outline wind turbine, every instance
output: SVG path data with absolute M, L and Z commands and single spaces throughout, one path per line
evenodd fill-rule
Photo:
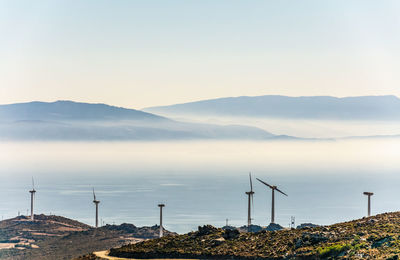
M 251 208 L 252 206 L 254 210 L 253 198 L 253 194 L 255 193 L 253 190 L 252 182 L 251 173 L 249 173 L 250 183 L 250 191 L 244 193 L 248 195 L 248 227 L 248 231 L 250 231 L 251 221 Z
M 371 199 L 370 199 L 373 194 L 372 192 L 364 192 L 363 194 L 368 196 L 368 217 L 370 217 L 371 213 Z
M 158 207 L 160 207 L 160 227 L 159 236 L 160 238 L 163 237 L 163 232 L 162 217 L 162 208 L 165 207 L 165 204 L 161 204 L 163 203 L 159 204 L 158 203 Z
M 270 185 L 263 181 L 257 178 L 256 178 L 257 180 L 270 188 L 271 188 L 272 192 L 272 202 L 271 219 L 271 223 L 275 223 L 274 219 L 275 211 L 275 205 L 274 192 L 275 190 L 281 193 L 286 196 L 289 196 L 282 191 L 277 188 L 277 186 L 274 186 Z
M 98 225 L 98 203 L 99 205 L 100 201 L 96 200 L 96 197 L 95 192 L 93 187 L 93 194 L 94 198 L 93 203 L 95 204 L 96 208 L 95 222 L 95 226 L 97 229 Z
M 34 180 L 32 176 L 32 190 L 28 192 L 32 193 L 31 194 L 31 221 L 34 221 L 34 196 L 36 192 L 36 190 L 34 188 Z

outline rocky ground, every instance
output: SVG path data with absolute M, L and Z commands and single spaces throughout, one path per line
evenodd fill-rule
M 0 222 L 0 259 L 39 259 L 43 260 L 50 259 L 70 259 L 95 251 L 103 250 L 112 247 L 116 247 L 152 238 L 158 237 L 159 230 L 158 226 L 146 227 L 137 227 L 131 224 L 113 225 L 107 225 L 97 229 L 82 223 L 66 218 L 58 216 L 35 215 L 35 220 L 33 223 L 28 217 L 22 216 L 6 220 Z M 166 234 L 173 234 L 167 231 Z
M 307 227 L 300 229 L 288 229 L 276 231 L 262 231 L 255 233 L 240 232 L 236 230 L 226 229 L 220 229 L 210 226 L 199 227 L 199 231 L 181 235 L 164 237 L 160 239 L 155 239 L 111 249 L 110 256 L 137 258 L 191 258 L 214 259 L 338 259 L 342 258 L 353 259 L 397 259 L 400 252 L 400 212 L 382 214 L 370 217 L 329 226 Z

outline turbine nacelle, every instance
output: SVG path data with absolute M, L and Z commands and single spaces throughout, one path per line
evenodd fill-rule
M 32 176 L 32 190 L 29 191 L 29 192 L 31 195 L 31 221 L 34 221 L 34 198 L 36 190 L 34 188 L 34 179 Z
M 93 203 L 97 204 L 101 202 L 98 200 L 96 200 L 96 197 L 95 192 L 93 187 L 93 194 L 94 200 L 93 198 Z
M 278 188 L 277 186 L 273 185 L 271 185 L 257 178 L 256 178 L 258 181 L 270 188 L 274 191 L 275 190 L 281 193 L 286 196 L 288 196 L 288 195 L 279 189 Z
M 93 203 L 94 203 L 96 208 L 95 219 L 95 226 L 97 229 L 98 225 L 98 205 L 100 202 L 100 201 L 96 199 L 96 197 L 95 192 L 93 187 Z
M 34 180 L 32 176 L 32 190 L 28 192 L 33 193 L 37 192 L 36 191 L 34 188 Z
M 248 216 L 247 220 L 248 224 L 248 231 L 250 231 L 251 221 L 252 220 L 251 215 L 251 209 L 253 208 L 254 211 L 254 200 L 253 196 L 255 192 L 253 190 L 252 182 L 251 173 L 249 173 L 250 189 L 250 191 L 244 193 L 247 195 L 248 195 Z
M 371 196 L 375 193 L 371 192 L 363 192 L 363 194 L 368 196 L 368 210 L 367 212 L 368 218 L 371 214 Z

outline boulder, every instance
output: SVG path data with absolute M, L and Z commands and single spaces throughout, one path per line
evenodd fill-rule
M 224 239 L 229 240 L 235 239 L 239 237 L 240 233 L 237 229 L 231 230 L 232 229 L 228 229 L 224 231 L 223 237 Z
M 295 228 L 299 229 L 310 228 L 316 227 L 320 226 L 312 223 L 303 223 L 299 225 Z
M 274 231 L 281 230 L 284 228 L 278 224 L 272 223 L 271 223 L 264 229 L 268 231 Z
M 205 226 L 200 226 L 198 227 L 198 231 L 196 235 L 198 236 L 202 236 L 207 235 L 214 233 L 218 230 L 217 228 L 211 225 L 203 225 Z

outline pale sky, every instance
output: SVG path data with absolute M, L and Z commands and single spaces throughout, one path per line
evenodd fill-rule
M 98 102 L 133 108 L 172 104 L 204 99 L 231 96 L 277 94 L 294 96 L 307 95 L 323 95 L 344 96 L 400 94 L 400 1 L 339 0 L 289 1 L 182 0 L 136 1 L 69 0 L 63 1 L 0 0 L 0 104 L 38 100 L 42 101 L 71 100 L 87 102 Z

